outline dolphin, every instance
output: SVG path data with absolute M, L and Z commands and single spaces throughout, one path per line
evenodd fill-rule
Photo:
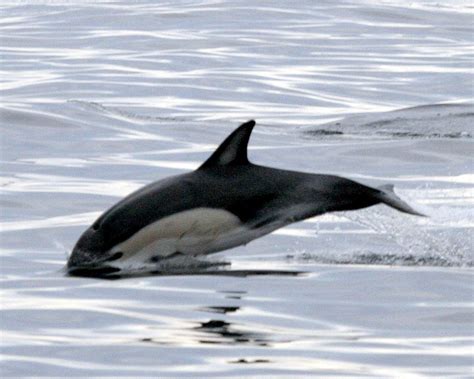
M 392 185 L 373 188 L 342 177 L 285 170 L 262 166 L 249 162 L 247 148 L 251 133 L 256 121 L 250 120 L 233 131 L 207 160 L 195 171 L 163 179 L 150 184 L 127 196 L 104 213 L 81 235 L 68 260 L 67 269 L 71 275 L 88 275 L 88 272 L 109 274 L 119 271 L 124 267 L 133 267 L 132 262 L 156 263 L 178 256 L 198 256 L 217 252 L 244 244 L 289 224 L 329 212 L 361 209 L 382 203 L 407 214 L 423 216 L 394 194 Z

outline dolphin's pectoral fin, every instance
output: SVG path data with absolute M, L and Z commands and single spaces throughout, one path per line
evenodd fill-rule
M 185 254 L 181 252 L 177 251 L 169 255 L 164 256 L 162 255 L 157 255 L 153 256 L 150 258 L 150 262 L 154 263 L 158 263 L 164 261 L 176 258 L 185 256 Z
M 124 255 L 123 252 L 117 252 L 108 258 L 103 261 L 105 262 L 111 262 L 115 261 L 119 259 Z
M 247 148 L 251 133 L 255 124 L 255 120 L 251 120 L 243 124 L 227 137 L 224 141 L 210 157 L 201 165 L 199 169 L 204 169 L 216 166 L 222 166 L 240 164 L 248 164 Z

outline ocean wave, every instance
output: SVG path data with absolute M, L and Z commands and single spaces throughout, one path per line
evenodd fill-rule
M 473 139 L 472 126 L 474 122 L 474 104 L 435 104 L 430 105 L 406 108 L 394 111 L 377 113 L 364 113 L 346 117 L 340 120 L 304 130 L 304 134 L 313 137 L 341 136 L 386 137 L 394 138 L 423 139 L 443 138 L 454 139 Z

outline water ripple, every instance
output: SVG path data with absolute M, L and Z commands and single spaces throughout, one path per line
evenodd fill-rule
M 1 103 L 0 252 L 2 377 L 58 376 L 257 377 L 463 377 L 472 369 L 472 202 L 472 86 L 472 5 L 465 0 L 402 2 L 398 0 L 371 1 L 302 1 L 294 4 L 224 0 L 124 1 L 47 1 L 38 3 L 6 0 L 0 5 Z M 146 183 L 195 168 L 238 123 L 252 118 L 259 122 L 251 141 L 250 158 L 257 163 L 312 172 L 330 172 L 376 186 L 393 181 L 403 197 L 430 215 L 427 220 L 412 220 L 379 207 L 358 213 L 329 215 L 305 222 L 227 252 L 185 272 L 182 267 L 110 281 L 65 276 L 64 264 L 81 231 L 118 199 Z

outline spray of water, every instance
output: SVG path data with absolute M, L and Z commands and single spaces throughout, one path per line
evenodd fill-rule
M 379 206 L 357 212 L 342 212 L 343 216 L 351 221 L 364 226 L 387 238 L 394 243 L 397 252 L 390 252 L 385 254 L 369 253 L 357 253 L 359 260 L 366 259 L 368 263 L 414 265 L 451 266 L 472 266 L 472 237 L 464 228 L 446 228 L 437 224 L 437 219 L 422 219 L 410 216 L 402 215 L 384 206 Z

